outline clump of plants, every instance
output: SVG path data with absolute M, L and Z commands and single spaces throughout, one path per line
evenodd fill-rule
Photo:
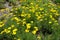
M 60 0 L 55 0 L 56 3 L 60 3 Z
M 45 0 L 43 1 L 43 0 L 39 0 L 37 1 L 37 0 L 25 0 L 25 1 L 23 1 L 21 0 L 20 2 L 21 2 L 21 6 L 17 8 L 16 7 L 13 7 L 13 9 L 12 9 L 10 14 L 13 14 L 13 16 L 11 17 L 8 20 L 5 20 L 3 21 L 2 20 L 0 21 L 0 36 L 3 36 L 2 38 L 0 37 L 1 40 L 3 38 L 4 39 L 5 38 L 7 40 L 9 39 L 9 40 L 59 40 L 60 38 L 59 38 L 60 36 L 59 35 L 60 35 L 60 31 L 59 30 L 60 30 L 60 25 L 59 25 L 58 19 L 60 15 L 60 12 L 59 11 L 60 11 L 60 8 L 58 7 L 54 4 L 51 3 L 51 2 L 49 2 L 48 0 Z M 6 21 L 5 24 L 3 22 Z M 59 34 L 57 35 L 57 34 Z M 8 15 L 7 15 L 8 16 Z M 5 35 L 4 34 L 5 34 Z M 4 35 L 4 36 L 3 36 Z M 6 36 L 6 37 L 5 36 Z
M 51 0 L 54 2 L 52 3 L 59 4 L 60 4 L 60 0 Z

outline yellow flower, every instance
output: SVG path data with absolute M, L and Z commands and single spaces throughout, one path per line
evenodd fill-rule
M 16 21 L 20 21 L 20 19 L 16 17 L 14 18 Z
M 19 40 L 20 40 L 20 38 L 16 39 Z
M 16 25 L 11 25 L 11 27 L 14 27 Z
M 52 15 L 50 15 L 50 18 L 52 18 Z
M 18 21 L 17 24 L 20 24 Z
M 2 30 L 0 34 L 3 34 L 5 32 L 3 31 Z
M 15 37 L 14 37 L 14 40 L 18 39 Z
M 1 25 L 3 22 L 0 22 Z
M 40 11 L 44 10 L 44 8 L 40 8 Z
M 26 24 L 26 21 L 23 21 L 23 25 Z
M 3 27 L 4 25 L 5 24 L 0 24 L 0 27 Z
M 57 11 L 52 8 L 50 11 L 52 12 L 56 12 Z
M 54 22 L 58 22 L 56 19 Z
M 55 14 L 57 16 L 59 16 L 60 15 L 57 11 Z
M 26 28 L 25 32 L 29 32 L 28 28 L 27 30 Z
M 5 31 L 3 32 L 10 33 L 10 30 L 6 29 L 3 30 Z
M 34 27 L 36 31 L 38 31 L 38 27 Z
M 0 23 L 0 27 L 3 27 L 5 25 L 2 23 Z
M 17 15 L 12 15 L 15 16 Z
M 11 29 L 11 27 L 8 27 L 8 29 Z
M 15 10 L 18 10 L 18 8 L 15 8 Z
M 37 20 L 40 20 L 41 16 L 37 16 Z
M 13 13 L 9 13 L 9 15 L 13 15 Z
M 25 7 L 26 6 L 22 6 L 23 10 Z
M 11 34 L 16 35 L 16 31 L 12 31 L 14 32 Z
M 54 20 L 56 19 L 52 18 L 50 19 Z
M 31 5 L 33 5 L 33 2 L 31 2 Z
M 32 9 L 33 14 L 35 11 L 35 9 Z
M 35 34 L 36 34 L 36 30 L 33 30 L 32 33 Z
M 10 33 L 10 30 L 9 30 L 5 33 Z
M 3 16 L 7 16 L 7 14 L 3 14 Z
M 26 19 L 23 19 L 24 22 Z
M 40 21 L 43 21 L 43 19 L 40 19 Z
M 16 28 L 12 31 L 17 31 L 17 28 Z
M 27 29 L 30 28 L 31 28 L 31 24 L 29 23 L 27 24 L 26 25 Z
M 29 19 L 31 16 L 31 14 L 28 13 L 27 16 Z
M 17 30 L 17 28 L 15 28 L 12 32 L 13 35 L 15 35 Z
M 37 38 L 40 39 L 42 38 L 38 35 Z
M 30 22 L 33 23 L 33 21 Z
M 21 16 L 24 17 L 27 15 L 24 13 L 22 13 Z
M 49 21 L 49 25 L 50 24 L 53 22 Z

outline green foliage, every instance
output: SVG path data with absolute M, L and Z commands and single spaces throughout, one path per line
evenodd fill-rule
M 4 0 L 0 0 L 0 3 L 4 3 L 6 1 Z
M 60 0 L 55 0 L 56 3 L 60 3 Z
M 16 5 L 17 0 L 9 0 L 9 2 L 10 2 L 15 5 Z
M 5 0 L 0 0 L 0 9 L 5 8 L 5 5 L 4 7 Z
M 6 8 L 4 5 L 4 3 L 0 3 L 0 9 Z

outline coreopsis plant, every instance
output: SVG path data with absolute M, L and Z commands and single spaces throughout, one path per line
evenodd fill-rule
M 11 17 L 7 19 L 5 23 L 3 23 L 2 19 L 0 23 L 1 24 L 0 29 L 1 29 L 0 32 L 0 39 L 3 40 L 3 39 L 10 40 L 59 40 L 60 38 L 59 39 L 60 35 L 59 37 L 60 34 L 59 29 L 60 31 L 60 25 L 58 21 L 59 20 L 60 12 L 59 13 L 60 9 L 60 8 L 54 4 L 50 1 L 48 0 L 43 0 L 45 1 L 41 0 L 26 0 L 22 1 L 23 0 L 19 1 L 21 2 L 21 6 L 17 7 L 19 8 L 13 7 L 10 14 L 12 13 L 12 17 L 8 16 Z

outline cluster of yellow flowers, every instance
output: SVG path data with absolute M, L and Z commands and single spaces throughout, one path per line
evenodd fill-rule
M 35 35 L 38 30 L 38 28 L 36 27 L 33 28 L 36 29 L 32 31 L 33 35 L 34 33 Z
M 41 27 L 45 27 L 46 26 L 47 28 L 51 27 L 53 30 L 54 28 L 57 29 L 56 27 L 58 27 L 59 26 L 59 23 L 58 23 L 58 18 L 60 16 L 60 14 L 59 14 L 60 12 L 59 11 L 60 8 L 50 2 L 47 3 L 47 2 L 44 4 L 44 2 L 42 0 L 37 0 L 37 1 L 36 0 L 34 1 L 34 0 L 25 0 L 24 2 L 23 0 L 20 1 L 21 2 L 21 6 L 17 8 L 14 8 L 11 10 L 12 12 L 9 14 L 10 15 L 12 14 L 12 17 L 11 18 L 8 18 L 8 20 L 6 20 L 6 23 L 4 24 L 4 22 L 3 22 L 2 21 L 0 22 L 0 27 L 1 29 L 4 28 L 4 30 L 0 32 L 0 34 L 7 33 L 7 34 L 17 35 L 18 34 L 18 37 L 20 37 L 20 33 L 21 35 L 24 33 L 32 33 L 33 34 L 36 35 L 37 31 L 40 30 Z M 40 40 L 41 39 L 41 36 L 38 35 L 37 37 Z M 17 40 L 20 40 L 20 38 L 18 38 Z M 4 15 L 8 17 L 8 15 Z M 6 10 L 9 10 L 9 9 L 6 9 Z M 0 10 L 3 11 L 3 10 Z M 9 16 L 10 17 L 10 16 Z M 21 34 L 22 33 L 22 34 Z
M 2 22 L 0 22 L 0 27 L 3 27 L 4 25 L 4 23 Z

